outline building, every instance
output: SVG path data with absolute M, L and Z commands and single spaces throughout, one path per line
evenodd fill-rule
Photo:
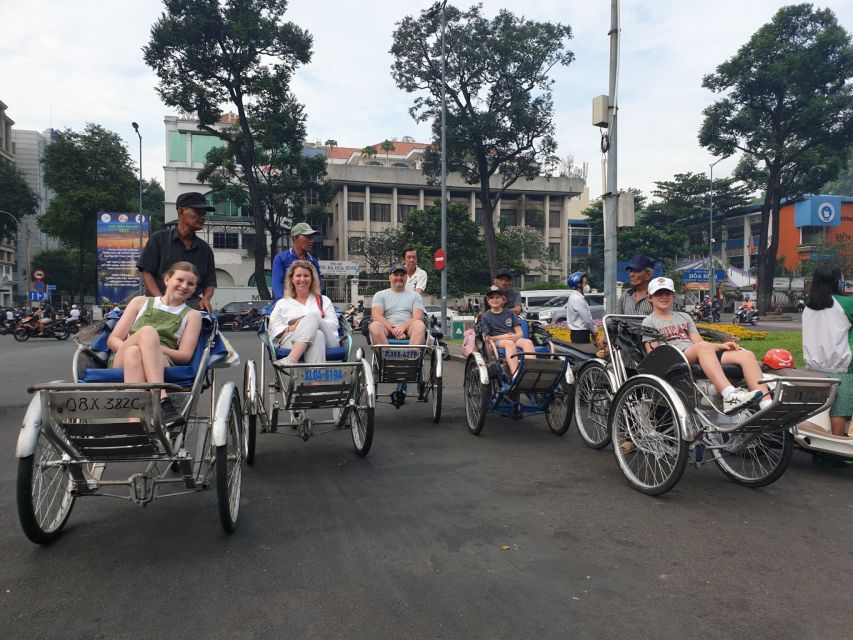
M 17 266 L 16 281 L 23 285 L 17 296 L 23 300 L 29 287 L 30 276 L 29 271 L 32 258 L 45 249 L 58 248 L 58 240 L 41 231 L 36 220 L 46 213 L 53 194 L 44 183 L 44 172 L 42 163 L 47 145 L 51 143 L 55 135 L 51 128 L 41 133 L 36 131 L 15 129 L 12 134 L 15 153 L 15 164 L 23 174 L 26 182 L 39 199 L 38 213 L 34 216 L 24 216 L 19 226 L 19 240 L 17 250 Z
M 16 263 L 15 256 L 17 244 L 17 238 L 8 239 L 0 237 L 0 306 L 10 306 L 14 304 L 16 287 L 15 272 Z M 14 152 L 12 138 L 12 133 L 14 122 L 7 114 L 7 105 L 0 100 L 0 157 L 14 164 Z M 5 217 L 12 214 L 5 212 L 0 214 Z
M 307 144 L 306 153 L 323 153 L 327 159 L 327 179 L 336 185 L 337 192 L 327 209 L 329 220 L 320 226 L 320 237 L 314 252 L 320 260 L 361 260 L 355 251 L 363 238 L 398 226 L 412 210 L 424 208 L 440 197 L 440 187 L 429 184 L 421 169 L 425 144 L 406 139 L 386 152 L 379 143 L 373 146 L 376 154 L 363 154 L 361 148 Z M 524 224 L 534 208 L 542 212 L 544 243 L 551 253 L 565 258 L 555 268 L 535 262 L 525 281 L 564 281 L 569 267 L 570 225 L 575 234 L 571 240 L 579 248 L 575 256 L 588 253 L 589 237 L 581 211 L 589 205 L 588 190 L 582 177 L 542 177 L 527 181 L 519 181 L 508 190 L 497 204 L 496 229 L 502 224 Z M 215 250 L 219 286 L 254 286 L 253 252 L 256 241 L 252 220 L 244 209 L 229 202 L 218 204 L 210 200 L 218 210 L 208 216 L 206 239 Z M 174 203 L 179 194 L 188 191 L 209 192 L 209 188 L 196 180 L 208 150 L 222 144 L 219 138 L 198 130 L 196 120 L 169 116 L 164 119 L 167 147 L 167 162 L 164 167 L 165 181 L 166 223 L 176 218 Z M 481 221 L 482 215 L 477 198 L 477 186 L 464 183 L 459 175 L 449 174 L 448 181 L 448 200 L 466 204 L 472 219 Z M 227 115 L 219 123 L 225 127 L 233 122 L 233 116 Z

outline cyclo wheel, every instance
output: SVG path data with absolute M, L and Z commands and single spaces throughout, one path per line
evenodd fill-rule
M 16 327 L 13 332 L 13 336 L 16 340 L 20 342 L 24 342 L 28 340 L 30 336 L 29 332 L 26 328 L 22 327 Z
M 443 378 L 437 376 L 437 363 L 442 356 L 443 352 L 442 347 L 436 346 L 430 355 L 430 376 L 429 383 L 431 388 L 432 400 L 432 412 L 434 424 L 441 420 L 443 384 Z
M 372 445 L 374 430 L 374 408 L 368 405 L 368 389 L 363 370 L 360 370 L 358 376 L 359 389 L 355 407 L 351 408 L 349 419 L 352 439 L 355 452 L 362 457 L 367 455 Z
M 483 428 L 486 416 L 487 396 L 489 385 L 481 383 L 478 366 L 473 356 L 468 358 L 465 370 L 464 386 L 463 390 L 467 425 L 470 432 L 475 435 L 479 435 Z
M 245 447 L 246 455 L 245 460 L 248 465 L 253 465 L 254 461 L 256 444 L 257 416 L 253 414 L 249 414 L 246 419 L 245 430 Z
M 742 485 L 755 488 L 769 485 L 779 479 L 787 468 L 793 454 L 794 438 L 788 428 L 759 433 L 741 432 L 708 434 L 709 439 L 714 442 L 725 445 L 725 449 L 716 449 L 715 462 L 722 472 L 733 481 Z
M 574 396 L 576 392 L 574 385 L 569 385 L 562 379 L 558 388 L 545 416 L 550 432 L 558 436 L 562 436 L 567 432 L 570 427 L 572 419 L 572 409 L 574 402 Z
M 628 482 L 637 490 L 648 495 L 660 495 L 671 489 L 679 480 L 686 466 L 688 455 L 688 443 L 681 438 L 677 409 L 658 379 L 643 377 L 628 380 L 615 395 L 608 419 L 612 427 L 613 450 L 620 468 Z
M 578 431 L 585 445 L 594 449 L 602 449 L 611 443 L 611 434 L 608 420 L 608 416 L 613 397 L 608 376 L 604 365 L 593 361 L 584 367 L 577 376 L 574 400 L 574 413 Z
M 39 432 L 35 454 L 19 460 L 16 491 L 19 520 L 26 536 L 35 544 L 48 544 L 58 537 L 69 517 L 76 499 L 72 492 L 73 483 L 66 466 L 57 464 L 62 460 L 62 453 Z
M 226 532 L 233 533 L 236 529 L 240 503 L 241 490 L 243 449 L 241 426 L 242 419 L 239 396 L 235 391 L 231 399 L 228 416 L 228 428 L 226 444 L 216 447 L 215 458 L 216 485 L 218 506 L 221 525 Z

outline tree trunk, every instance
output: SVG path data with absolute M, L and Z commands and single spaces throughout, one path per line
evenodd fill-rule
M 479 197 L 483 213 L 483 227 L 487 258 L 490 275 L 490 280 L 494 281 L 496 272 L 498 268 L 497 261 L 497 253 L 494 223 L 494 213 L 490 190 L 489 177 L 484 150 L 478 150 L 478 161 L 480 180 L 480 192 Z
M 774 165 L 770 167 L 764 204 L 762 208 L 761 231 L 759 246 L 757 301 L 757 308 L 760 314 L 765 314 L 770 310 L 772 303 L 773 281 L 775 275 L 776 259 L 778 250 L 780 197 L 779 192 L 779 169 Z

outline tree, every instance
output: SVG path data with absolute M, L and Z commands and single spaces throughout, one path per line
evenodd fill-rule
M 759 250 L 758 297 L 759 308 L 763 313 L 769 310 L 778 249 L 780 205 L 783 198 L 793 198 L 817 188 L 837 176 L 844 164 L 853 134 L 853 52 L 849 35 L 829 9 L 815 9 L 810 3 L 782 7 L 733 57 L 703 79 L 703 87 L 724 96 L 704 110 L 705 118 L 699 134 L 699 142 L 716 156 L 730 155 L 739 151 L 743 154 L 735 175 L 764 190 Z
M 479 198 L 484 214 L 484 235 L 489 271 L 493 276 L 498 265 L 494 210 L 501 195 L 519 179 L 529 179 L 546 172 L 557 145 L 554 136 L 551 69 L 556 65 L 568 65 L 575 56 L 564 47 L 571 34 L 569 25 L 524 20 L 503 9 L 490 21 L 481 14 L 482 5 L 475 5 L 464 13 L 452 6 L 446 6 L 446 40 L 447 169 L 459 173 L 468 184 L 479 184 Z M 434 179 L 440 167 L 441 73 L 441 9 L 436 5 L 416 18 L 408 16 L 399 22 L 393 34 L 392 55 L 392 75 L 398 87 L 409 93 L 418 93 L 410 112 L 417 122 L 432 121 L 434 144 L 425 150 L 424 171 Z M 489 181 L 499 176 L 499 185 L 494 192 Z
M 0 158 L 0 210 L 10 213 L 15 218 L 20 221 L 25 215 L 34 215 L 38 212 L 39 199 L 28 185 L 22 172 L 13 164 L 4 158 Z M 17 232 L 16 226 L 8 216 L 0 213 L 0 239 L 13 237 Z
M 65 131 L 58 133 L 56 139 L 45 148 L 44 165 L 44 181 L 54 193 L 45 215 L 38 220 L 42 230 L 58 239 L 65 246 L 74 250 L 77 261 L 77 277 L 82 284 L 95 270 L 85 268 L 88 262 L 95 263 L 97 237 L 97 213 L 111 211 L 135 211 L 138 203 L 138 184 L 132 161 L 122 140 L 118 135 L 98 125 L 89 123 L 83 132 Z
M 375 146 L 369 145 L 361 149 L 361 156 L 369 160 L 373 158 L 377 155 L 377 151 Z
M 846 169 L 834 180 L 827 182 L 819 191 L 820 194 L 830 195 L 853 196 L 853 151 L 848 155 Z
M 401 261 L 405 240 L 405 233 L 401 227 L 396 229 L 388 229 L 364 238 L 362 243 L 349 253 L 356 255 L 362 255 L 367 263 L 369 275 L 379 274 L 386 275 L 392 263 Z
M 77 266 L 80 261 L 79 250 L 63 247 L 53 249 L 47 249 L 40 252 L 32 258 L 32 269 L 42 269 L 47 275 L 51 284 L 57 286 L 57 293 L 69 296 L 72 300 L 76 299 L 81 300 L 88 295 L 95 295 L 97 291 L 97 254 L 89 253 L 85 254 L 83 262 L 84 267 L 82 280 L 78 275 Z
M 380 144 L 381 149 L 385 152 L 386 156 L 386 164 L 388 163 L 389 157 L 390 152 L 394 150 L 395 146 L 393 142 L 387 139 Z
M 143 210 L 149 217 L 151 232 L 157 231 L 163 227 L 165 219 L 165 193 L 163 188 L 155 177 L 151 179 L 143 181 Z
M 324 144 L 329 147 L 332 148 L 339 146 L 337 140 L 331 139 L 327 139 Z
M 284 112 L 300 106 L 289 91 L 290 80 L 297 67 L 310 61 L 312 40 L 310 34 L 291 22 L 282 21 L 288 5 L 286 0 L 163 0 L 167 11 L 152 25 L 150 42 L 143 49 L 145 61 L 159 76 L 158 92 L 165 104 L 197 115 L 200 129 L 223 140 L 240 170 L 248 192 L 257 238 L 264 237 L 265 217 L 259 185 L 256 134 L 265 114 L 272 112 Z M 265 243 L 257 242 L 255 249 L 255 277 L 261 298 L 270 298 L 265 277 Z M 238 122 L 237 127 L 219 128 L 215 126 L 220 117 L 221 105 L 229 102 L 237 108 Z

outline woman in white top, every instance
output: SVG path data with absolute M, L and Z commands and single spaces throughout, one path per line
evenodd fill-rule
M 338 346 L 338 318 L 331 300 L 327 297 L 320 294 L 319 279 L 313 265 L 307 261 L 299 260 L 292 263 L 285 276 L 284 296 L 277 302 L 270 316 L 268 332 L 277 346 L 291 349 L 288 356 L 277 361 L 278 364 L 287 365 L 297 363 L 303 356 L 306 363 L 325 363 L 325 353 L 327 346 Z

